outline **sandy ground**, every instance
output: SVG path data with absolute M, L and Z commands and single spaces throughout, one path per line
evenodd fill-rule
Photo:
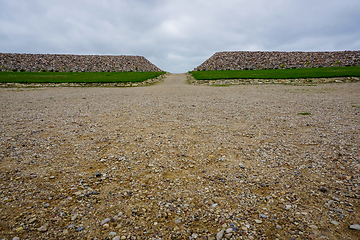
M 70 88 L 0 89 L 1 122 L 0 127 L 0 211 L 0 239 L 104 239 L 317 239 L 360 239 L 360 231 L 348 228 L 360 223 L 360 156 L 359 149 L 360 83 L 321 84 L 314 86 L 262 85 L 246 85 L 223 87 L 187 85 L 186 74 L 171 74 L 161 83 L 147 87 L 125 88 Z M 311 113 L 311 115 L 301 115 L 297 113 Z

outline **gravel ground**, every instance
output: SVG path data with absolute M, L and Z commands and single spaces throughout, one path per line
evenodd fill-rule
M 314 86 L 262 85 L 239 85 L 228 87 L 198 86 L 187 85 L 186 74 L 171 74 L 163 82 L 152 86 L 131 88 L 52 88 L 0 89 L 1 116 L 0 133 L 0 191 L 0 239 L 278 239 L 360 239 L 360 158 L 359 149 L 360 83 L 322 84 Z M 297 113 L 311 113 L 311 115 L 301 115 Z

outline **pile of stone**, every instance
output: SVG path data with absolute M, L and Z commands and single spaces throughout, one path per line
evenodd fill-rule
M 258 51 L 254 52 L 248 51 L 234 51 L 232 52 L 217 52 L 194 70 L 195 71 L 224 70 L 244 70 L 267 69 L 290 68 L 305 68 L 320 67 L 343 66 L 360 66 L 360 51 L 344 51 L 322 52 L 278 52 L 274 51 L 264 52 Z
M 152 71 L 154 72 L 163 71 L 142 56 L 132 56 L 120 55 L 116 56 L 104 55 L 78 55 L 56 54 L 29 54 L 7 53 L 0 53 L 0 71 L 19 71 L 34 72 L 45 71 L 68 72 L 118 72 L 125 71 L 147 72 Z

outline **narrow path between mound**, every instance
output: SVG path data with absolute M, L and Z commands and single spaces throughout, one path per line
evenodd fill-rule
M 171 73 L 171 74 L 166 77 L 162 83 L 157 84 L 157 86 L 182 86 L 186 85 L 187 78 L 186 77 L 186 73 L 176 74 Z

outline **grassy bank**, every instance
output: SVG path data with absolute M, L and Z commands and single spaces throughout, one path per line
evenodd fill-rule
M 309 68 L 287 69 L 275 69 L 253 70 L 235 70 L 213 71 L 194 71 L 190 72 L 196 80 L 206 80 L 229 79 L 285 79 L 308 78 L 317 78 L 340 77 L 360 77 L 360 66 L 353 66 L 351 67 L 338 67 L 316 68 Z
M 155 78 L 165 73 L 166 72 L 0 72 L 0 82 L 7 83 L 105 83 L 128 82 L 141 82 L 150 79 Z

